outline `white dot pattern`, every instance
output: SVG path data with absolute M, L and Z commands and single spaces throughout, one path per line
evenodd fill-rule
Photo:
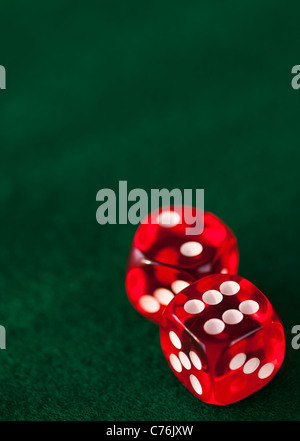
M 184 309 L 187 313 L 192 314 L 198 314 L 203 311 L 203 310 L 205 307 L 204 303 L 200 300 L 196 299 L 192 299 L 192 300 L 187 301 L 184 306 Z
M 198 379 L 195 375 L 190 375 L 190 381 L 193 388 L 198 395 L 202 395 L 202 387 Z
M 185 243 L 181 245 L 180 250 L 181 254 L 187 257 L 193 257 L 197 256 L 201 253 L 203 249 L 202 245 L 198 242 L 192 241 L 188 241 L 190 242 L 185 242 Z
M 244 300 L 239 304 L 238 309 L 229 309 L 223 312 L 222 316 L 222 320 L 218 318 L 212 318 L 206 321 L 203 326 L 204 331 L 210 335 L 217 335 L 223 332 L 225 325 L 234 325 L 239 323 L 243 320 L 244 314 L 248 315 L 256 313 L 259 309 L 259 303 L 253 300 Z M 210 305 L 216 305 L 222 302 L 224 296 L 231 296 L 237 294 L 240 290 L 240 285 L 236 282 L 231 280 L 222 283 L 219 287 L 219 290 L 213 289 L 204 292 L 202 296 L 202 301 L 198 299 L 194 299 L 187 301 L 184 305 L 184 310 L 190 314 L 200 314 L 205 308 L 205 304 Z M 268 362 L 258 369 L 261 363 L 259 358 L 253 357 L 248 360 L 245 353 L 240 352 L 233 357 L 229 363 L 230 370 L 237 370 L 242 367 L 242 372 L 247 375 L 254 373 L 261 379 L 265 379 L 272 375 L 275 367 L 273 363 Z M 190 370 L 192 366 L 198 370 L 202 370 L 202 364 L 200 358 L 194 351 L 190 351 L 188 355 L 182 351 L 179 351 L 178 356 L 171 354 L 169 358 L 171 365 L 176 372 L 181 372 L 183 368 Z M 203 249 L 202 245 L 197 242 L 186 242 L 180 248 L 180 252 L 187 257 L 191 257 L 199 255 Z M 186 287 L 191 283 L 181 280 L 177 280 L 171 283 L 171 290 L 176 294 Z M 195 375 L 191 374 L 189 378 L 194 391 L 200 396 L 203 392 L 199 379 Z M 169 331 L 169 337 L 172 343 L 177 349 L 181 349 L 182 345 L 180 339 L 174 331 Z M 227 269 L 222 269 L 222 273 L 228 273 Z M 206 268 L 203 264 L 203 273 Z M 156 295 L 158 301 L 160 296 Z M 153 310 L 157 307 L 153 305 Z M 147 298 L 152 296 L 143 296 Z M 167 290 L 172 295 L 171 291 Z
M 254 357 L 250 359 L 249 359 L 245 364 L 243 368 L 243 372 L 246 374 L 250 374 L 254 372 L 258 367 L 260 363 L 260 361 L 258 358 Z
M 244 353 L 238 353 L 238 354 L 234 356 L 231 360 L 229 364 L 229 368 L 232 370 L 234 370 L 238 369 L 245 363 L 246 359 L 246 354 Z
M 157 288 L 153 293 L 154 297 L 163 305 L 168 305 L 171 300 L 173 299 L 174 295 L 171 291 L 165 288 Z
M 259 305 L 256 301 L 250 300 L 245 300 L 239 304 L 239 309 L 229 309 L 222 313 L 222 319 L 216 318 L 211 318 L 205 322 L 203 328 L 206 333 L 212 335 L 216 335 L 224 331 L 225 325 L 234 325 L 239 323 L 243 320 L 244 314 L 253 314 L 259 310 Z M 200 314 L 205 308 L 205 304 L 210 305 L 216 305 L 222 302 L 223 296 L 231 296 L 237 294 L 240 289 L 240 285 L 234 281 L 227 281 L 222 283 L 219 287 L 220 291 L 213 289 L 204 292 L 202 296 L 202 300 L 196 299 L 188 300 L 184 305 L 184 310 L 190 314 Z
M 182 371 L 182 367 L 180 361 L 176 355 L 172 353 L 173 354 L 170 354 L 169 360 L 171 365 L 175 371 L 180 373 Z
M 180 351 L 179 354 L 179 358 L 182 364 L 185 368 L 185 369 L 190 370 L 191 368 L 191 363 L 188 357 L 184 352 Z
M 180 340 L 178 336 L 174 331 L 170 331 L 169 334 L 170 341 L 171 341 L 174 346 L 178 349 L 181 349 L 182 345 Z
M 182 280 L 177 280 L 173 282 L 172 281 L 171 288 L 175 294 L 176 294 L 185 288 L 190 285 L 190 283 Z
M 214 305 L 218 304 L 222 301 L 223 297 L 221 293 L 219 291 L 215 290 L 212 289 L 207 291 L 202 295 L 202 299 L 206 304 L 210 305 Z
M 212 318 L 205 322 L 204 327 L 204 329 L 206 333 L 211 335 L 215 335 L 219 334 L 224 330 L 225 326 L 224 322 L 221 320 L 216 318 Z
M 256 371 L 260 364 L 259 358 L 253 357 L 246 361 L 247 357 L 245 353 L 239 353 L 230 360 L 229 367 L 232 370 L 236 370 L 243 366 L 243 373 L 247 375 L 251 374 Z M 258 378 L 263 379 L 268 378 L 273 372 L 275 368 L 275 364 L 268 362 L 261 367 L 258 372 Z
M 252 314 L 256 313 L 259 309 L 259 304 L 255 301 L 251 300 L 247 300 L 240 303 L 239 308 L 240 311 L 245 314 Z
M 142 296 L 141 296 L 138 303 L 143 310 L 149 313 L 153 313 L 157 312 L 160 308 L 160 304 L 157 299 L 150 295 L 144 295 Z
M 173 211 L 162 211 L 164 212 L 160 213 L 157 219 L 158 224 L 166 228 L 170 228 L 175 226 L 180 223 L 181 218 L 179 214 L 177 212 Z
M 159 311 L 161 305 L 165 306 L 169 304 L 170 302 L 174 297 L 174 296 L 173 292 L 168 289 L 164 288 L 159 288 L 155 290 L 154 289 L 153 296 L 146 294 L 140 297 L 138 301 L 139 305 L 145 312 L 152 313 Z
M 178 372 L 178 373 L 182 372 L 182 369 L 184 368 L 189 371 L 192 367 L 192 366 L 198 370 L 202 370 L 202 364 L 200 359 L 198 355 L 193 351 L 189 351 L 189 356 L 185 353 L 183 351 L 179 351 L 178 356 L 172 352 L 169 356 L 169 360 L 170 364 L 174 371 Z M 196 385 L 199 380 L 194 376 L 196 375 L 192 375 L 192 377 L 195 377 L 194 384 Z M 171 334 L 171 338 L 174 339 L 174 335 Z M 198 390 L 200 391 L 200 389 L 198 386 Z
M 264 379 L 268 377 L 272 374 L 275 367 L 273 363 L 266 363 L 265 365 L 261 367 L 258 373 L 258 377 L 261 379 Z
M 190 351 L 189 353 L 189 357 L 190 357 L 192 363 L 197 370 L 201 370 L 202 366 L 202 364 L 200 358 L 198 356 L 194 351 Z
M 234 309 L 230 309 L 226 311 L 225 311 L 222 316 L 222 320 L 227 324 L 232 325 L 236 324 L 242 321 L 243 317 L 243 314 L 239 311 Z
M 219 289 L 223 295 L 232 296 L 230 295 L 235 295 L 240 290 L 240 286 L 237 282 L 233 281 L 226 281 L 221 284 Z

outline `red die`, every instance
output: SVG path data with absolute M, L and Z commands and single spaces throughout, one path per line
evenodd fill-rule
M 223 405 L 230 404 L 244 398 L 264 386 L 275 375 L 283 361 L 285 344 L 283 327 L 277 314 L 269 301 L 262 292 L 246 279 L 236 275 L 215 274 L 203 278 L 181 291 L 166 307 L 162 318 L 160 332 L 162 349 L 174 373 L 185 386 L 197 397 L 207 403 Z
M 193 282 L 209 274 L 218 273 L 228 273 L 233 274 L 237 273 L 239 257 L 236 238 L 230 229 L 217 217 L 211 213 L 203 211 L 187 206 L 173 206 L 169 209 L 161 208 L 150 214 L 141 224 L 136 232 L 128 260 L 126 276 L 126 291 L 131 302 L 140 313 L 154 322 L 159 323 L 166 305 L 173 299 L 174 295 Z M 204 230 L 196 229 L 192 235 L 187 233 L 187 229 L 191 227 L 192 220 L 196 217 L 202 219 L 204 224 Z M 157 223 L 152 223 L 154 218 Z

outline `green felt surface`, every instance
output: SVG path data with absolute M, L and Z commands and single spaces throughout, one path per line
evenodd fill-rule
M 0 7 L 0 62 L 7 70 L 7 91 L 0 90 L 0 321 L 7 331 L 7 349 L 0 351 L 0 420 L 300 420 L 300 352 L 291 347 L 291 328 L 300 322 L 299 227 L 299 92 L 291 88 L 291 67 L 299 62 L 299 3 L 275 1 L 164 1 L 85 1 L 55 0 L 48 2 L 2 0 Z M 100 226 L 96 221 L 96 192 L 103 187 L 117 189 L 119 180 L 128 180 L 128 188 L 205 188 L 205 209 L 218 215 L 235 231 L 239 242 L 241 259 L 239 274 L 249 279 L 269 297 L 282 319 L 286 334 L 286 358 L 280 371 L 266 387 L 235 405 L 221 407 L 204 404 L 185 389 L 171 372 L 160 350 L 158 328 L 137 313 L 127 299 L 124 287 L 124 273 L 128 252 L 136 227 L 131 225 Z

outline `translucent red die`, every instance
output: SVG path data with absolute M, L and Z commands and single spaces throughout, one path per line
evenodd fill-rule
M 163 352 L 171 368 L 180 381 L 199 399 L 208 403 L 222 405 L 231 404 L 248 396 L 264 386 L 273 378 L 284 360 L 285 342 L 283 326 L 275 310 L 265 295 L 249 281 L 237 275 L 215 274 L 201 279 L 178 293 L 165 309 L 161 322 L 160 335 Z
M 130 252 L 126 272 L 126 290 L 131 303 L 141 314 L 154 322 L 159 323 L 166 305 L 172 300 L 177 293 L 196 280 L 213 273 L 224 273 L 237 274 L 239 259 L 237 241 L 231 229 L 215 215 L 209 212 L 205 212 L 188 206 L 172 206 L 167 208 L 161 208 L 151 213 L 140 225 L 136 232 Z M 186 234 L 196 216 L 202 218 L 204 226 L 203 230 L 195 228 L 192 234 Z

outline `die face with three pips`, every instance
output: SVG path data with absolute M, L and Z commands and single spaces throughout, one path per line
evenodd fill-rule
M 225 273 L 236 274 L 238 267 L 239 257 L 237 241 L 233 233 L 228 226 L 212 213 L 202 211 L 192 207 L 175 205 L 167 209 L 161 208 L 150 214 L 141 224 L 136 232 L 129 256 L 126 274 L 126 289 L 129 299 L 133 305 L 141 314 L 159 325 L 165 307 L 174 297 L 178 292 L 193 282 L 210 274 L 217 273 Z M 195 216 L 202 217 L 204 226 L 203 231 L 196 228 L 193 234 L 186 235 L 187 228 L 191 227 L 191 221 Z M 154 218 L 156 223 L 151 223 Z
M 213 274 L 193 283 L 176 295 L 166 308 L 161 321 L 160 334 L 163 352 L 173 372 L 184 385 L 198 398 L 207 403 L 223 405 L 230 404 L 240 400 L 261 388 L 273 378 L 283 361 L 285 344 L 283 327 L 276 312 L 264 294 L 249 281 L 237 275 Z

